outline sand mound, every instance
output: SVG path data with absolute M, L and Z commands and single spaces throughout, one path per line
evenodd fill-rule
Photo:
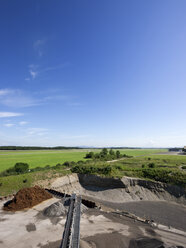
M 28 188 L 24 188 L 18 191 L 14 198 L 10 201 L 6 202 L 3 209 L 7 211 L 14 211 L 21 210 L 26 208 L 30 208 L 40 203 L 45 200 L 52 198 L 52 195 L 43 189 L 38 186 L 33 186 L 35 187 Z

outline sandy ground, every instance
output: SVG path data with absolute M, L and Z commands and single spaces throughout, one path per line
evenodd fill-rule
M 137 222 L 127 217 L 114 213 L 101 211 L 98 209 L 90 209 L 81 216 L 81 222 L 80 227 L 81 231 L 80 235 L 81 239 L 80 244 L 80 248 L 120 248 L 118 247 L 127 248 L 154 248 L 158 247 L 165 242 L 168 246 L 179 245 L 185 248 L 186 240 L 186 235 L 181 235 L 174 233 L 161 230 L 144 223 Z M 66 217 L 56 217 L 50 218 L 43 216 L 42 212 L 46 207 L 59 200 L 60 199 L 52 198 L 28 210 L 11 213 L 3 211 L 2 208 L 4 202 L 0 201 L 0 248 L 7 248 L 14 247 L 19 248 L 56 248 L 60 245 L 66 219 Z

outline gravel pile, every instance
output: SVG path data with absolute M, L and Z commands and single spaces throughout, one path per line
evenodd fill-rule
M 70 202 L 70 198 L 66 198 L 64 199 L 63 199 L 55 203 L 54 203 L 45 209 L 44 208 L 43 214 L 48 217 L 56 217 L 63 216 L 67 214 Z M 81 213 L 85 212 L 88 208 L 85 205 L 81 204 Z
M 63 202 L 61 201 L 59 201 L 51 205 L 45 209 L 43 214 L 48 217 L 56 217 L 66 215 L 68 211 L 68 207 L 64 206 Z

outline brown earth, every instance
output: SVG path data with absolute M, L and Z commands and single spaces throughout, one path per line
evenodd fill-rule
M 13 199 L 5 203 L 3 209 L 7 211 L 15 211 L 22 210 L 26 208 L 30 208 L 44 201 L 45 200 L 52 198 L 52 195 L 43 189 L 38 186 L 33 186 L 35 187 L 28 188 L 24 188 L 18 191 L 16 195 L 15 195 Z

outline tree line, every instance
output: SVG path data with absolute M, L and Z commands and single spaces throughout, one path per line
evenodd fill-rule
M 116 150 L 116 151 L 112 149 L 108 150 L 107 148 L 103 148 L 99 153 L 95 153 L 91 151 L 92 152 L 87 153 L 85 157 L 87 159 L 99 160 L 103 161 L 107 161 L 111 160 L 118 159 L 125 157 L 129 157 L 127 158 L 133 157 L 125 154 L 121 154 L 119 150 Z
M 81 149 L 78 147 L 67 147 L 63 146 L 49 147 L 32 146 L 0 146 L 0 150 L 53 150 L 64 149 L 62 150 L 69 149 Z

